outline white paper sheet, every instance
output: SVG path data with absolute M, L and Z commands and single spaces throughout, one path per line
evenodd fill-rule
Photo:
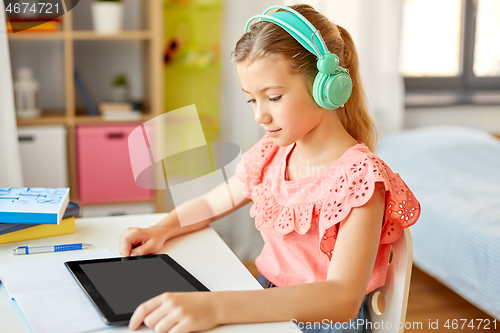
M 66 256 L 4 264 L 0 265 L 0 280 L 5 285 L 10 297 L 16 301 L 34 333 L 73 333 L 86 332 L 94 330 L 110 328 L 100 317 L 97 311 L 64 264 L 66 261 L 116 257 L 110 250 L 100 250 L 98 251 L 76 251 Z

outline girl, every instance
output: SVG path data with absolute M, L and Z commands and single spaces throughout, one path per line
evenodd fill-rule
M 255 262 L 260 274 L 258 280 L 265 289 L 256 291 L 165 293 L 146 302 L 137 308 L 130 321 L 129 327 L 136 330 L 142 323 L 158 332 L 180 333 L 209 329 L 221 324 L 278 321 L 293 321 L 305 332 L 367 332 L 369 316 L 365 303 L 367 294 L 385 283 L 391 244 L 401 235 L 402 229 L 416 223 L 420 210 L 419 203 L 399 176 L 371 152 L 375 148 L 376 138 L 375 128 L 367 110 L 358 69 L 357 53 L 349 33 L 307 5 L 284 8 L 256 23 L 239 40 L 232 54 L 244 91 L 252 105 L 256 121 L 267 133 L 255 146 L 244 154 L 233 180 L 247 196 L 233 211 L 252 201 L 251 214 L 265 241 L 264 248 Z M 177 212 L 217 211 L 227 187 L 223 184 L 205 195 L 181 205 L 155 226 L 146 229 L 130 228 L 121 233 L 120 252 L 124 256 L 157 253 L 167 240 L 182 234 L 200 229 L 232 211 L 192 225 L 180 227 Z M 305 24 L 300 15 L 309 21 L 324 39 L 325 46 L 314 29 L 309 43 L 293 35 L 280 20 L 301 31 Z M 340 80 L 336 88 L 332 88 L 331 77 Z M 318 67 L 324 77 L 317 83 Z M 334 325 L 354 321 L 357 325 Z

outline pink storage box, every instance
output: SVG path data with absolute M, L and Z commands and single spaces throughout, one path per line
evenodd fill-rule
M 84 203 L 114 202 L 121 201 L 144 200 L 152 199 L 153 190 L 140 188 L 135 182 L 130 161 L 128 147 L 128 136 L 139 124 L 120 125 L 77 126 L 76 133 L 79 202 Z

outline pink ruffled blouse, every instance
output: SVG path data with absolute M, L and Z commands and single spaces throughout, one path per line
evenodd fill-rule
M 255 260 L 258 271 L 275 285 L 280 286 L 326 281 L 330 261 L 336 240 L 340 222 L 348 216 L 352 208 L 363 206 L 370 198 L 374 192 L 375 182 L 382 182 L 386 190 L 386 207 L 379 247 L 374 268 L 366 294 L 385 284 L 391 243 L 397 240 L 403 229 L 412 225 L 417 221 L 420 213 L 420 204 L 398 174 L 393 172 L 384 162 L 373 154 L 362 142 L 351 147 L 334 163 L 314 176 L 291 181 L 285 180 L 287 158 L 294 145 L 279 147 L 274 145 L 270 137 L 266 134 L 255 146 L 243 154 L 243 159 L 237 167 L 236 174 L 245 185 L 244 192 L 246 196 L 254 201 L 249 214 L 255 218 L 256 228 L 260 231 L 265 242 L 262 252 Z

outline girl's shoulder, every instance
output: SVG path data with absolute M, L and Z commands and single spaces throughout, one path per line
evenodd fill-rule
M 242 155 L 242 159 L 238 164 L 236 168 L 236 175 L 244 183 L 244 193 L 246 197 L 251 198 L 251 194 L 252 188 L 262 182 L 263 177 L 263 173 L 266 167 L 273 159 L 279 147 L 275 145 L 270 137 L 267 134 L 259 140 L 254 146 L 244 153 Z
M 262 138 L 251 148 L 243 154 L 243 162 L 245 166 L 245 169 L 251 171 L 247 176 L 254 177 L 258 177 L 262 171 L 263 168 L 272 161 L 272 159 L 280 147 L 274 144 L 270 136 L 266 134 L 263 138 Z
M 412 225 L 417 221 L 420 215 L 420 204 L 410 189 L 398 173 L 393 172 L 389 166 L 372 152 L 363 144 L 359 144 L 352 147 L 343 155 L 342 160 L 337 167 L 340 171 L 334 185 L 324 199 L 319 220 L 319 229 L 322 236 L 321 248 L 323 252 L 330 256 L 333 249 L 338 230 L 338 224 L 346 218 L 352 209 L 365 205 L 374 193 L 376 183 L 382 183 L 385 189 L 385 212 L 380 244 L 390 244 L 399 238 L 403 229 Z

